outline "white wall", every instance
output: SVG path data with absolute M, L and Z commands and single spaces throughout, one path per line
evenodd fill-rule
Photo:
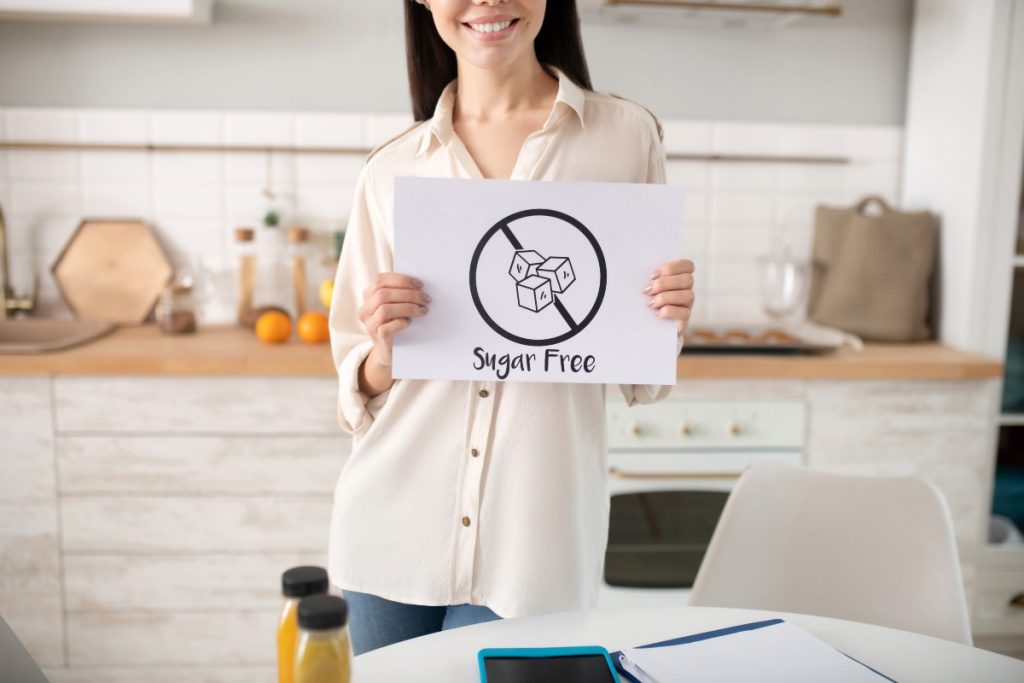
M 34 106 L 314 110 L 408 112 L 401 1 L 389 0 L 217 0 L 214 23 L 208 27 L 0 22 L 0 106 Z M 585 44 L 596 87 L 639 100 L 665 118 L 902 125 L 912 0 L 844 0 L 843 18 L 807 18 L 781 31 L 681 28 L 672 26 L 584 23 Z
M 1005 343 L 1005 307 L 991 307 L 990 301 L 1005 302 L 1013 240 L 1012 209 L 1013 197 L 998 199 L 996 191 L 1003 168 L 1019 175 L 1021 120 L 1006 122 L 1008 93 L 1022 94 L 1021 84 L 1007 82 L 1013 12 L 1024 12 L 1024 4 L 1016 0 L 918 0 L 913 33 L 904 162 L 903 201 L 907 208 L 926 208 L 940 215 L 942 236 L 940 262 L 942 285 L 939 334 L 945 343 L 1001 357 Z M 1016 158 L 1007 169 L 1004 160 L 1007 129 L 1017 141 L 1011 153 Z

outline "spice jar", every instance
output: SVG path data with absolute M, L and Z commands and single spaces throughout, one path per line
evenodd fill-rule
M 286 233 L 289 246 L 288 251 L 291 260 L 292 278 L 292 287 L 294 298 L 295 313 L 298 318 L 308 310 L 308 285 L 306 265 L 306 245 L 309 235 L 309 230 L 303 227 L 293 226 L 287 229 Z
M 165 286 L 161 293 L 158 303 L 156 313 L 157 322 L 161 331 L 166 334 L 179 334 L 192 333 L 196 331 L 196 320 L 191 278 L 179 276 Z
M 256 257 L 254 239 L 255 232 L 252 228 L 244 227 L 238 227 L 234 232 L 236 251 L 239 261 L 239 276 L 237 321 L 242 325 L 252 324 L 250 318 L 253 308 L 253 298 L 256 273 Z

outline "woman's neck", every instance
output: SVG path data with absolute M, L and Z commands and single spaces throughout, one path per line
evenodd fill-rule
M 547 74 L 535 56 L 531 53 L 523 60 L 499 69 L 482 69 L 460 61 L 458 65 L 458 78 L 455 99 L 455 118 L 461 120 L 474 120 L 482 122 L 495 119 L 500 120 L 518 111 L 550 108 L 557 91 L 557 81 Z

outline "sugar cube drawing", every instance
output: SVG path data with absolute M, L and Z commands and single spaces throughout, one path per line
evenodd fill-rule
M 560 293 L 565 292 L 568 288 L 575 280 L 575 275 L 570 260 L 564 257 L 548 257 L 537 269 L 537 275 L 548 279 L 554 292 Z
M 517 285 L 517 291 L 519 306 L 537 313 L 553 302 L 553 297 L 551 283 L 547 278 L 534 275 L 522 279 Z
M 509 273 L 517 282 L 521 282 L 527 278 L 536 275 L 538 266 L 544 262 L 544 257 L 534 250 L 517 250 L 514 255 Z

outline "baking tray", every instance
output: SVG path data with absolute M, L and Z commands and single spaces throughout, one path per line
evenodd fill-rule
M 838 349 L 837 345 L 817 343 L 802 338 L 794 333 L 779 328 L 767 326 L 702 326 L 689 329 L 685 334 L 685 342 L 681 355 L 708 353 L 721 354 L 810 354 L 827 353 Z

